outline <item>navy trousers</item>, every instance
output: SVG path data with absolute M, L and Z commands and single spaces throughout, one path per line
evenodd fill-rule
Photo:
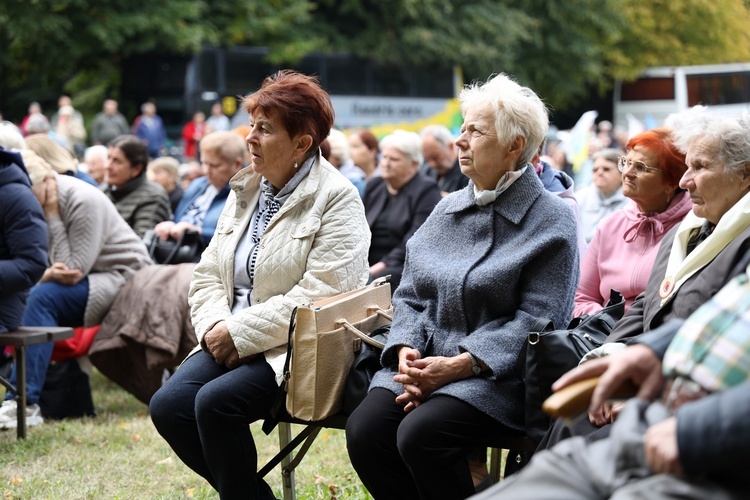
M 252 422 L 266 418 L 278 391 L 274 372 L 263 357 L 230 370 L 222 365 L 218 365 L 208 353 L 200 351 L 188 358 L 150 401 L 150 414 L 155 427 L 185 464 L 208 481 L 219 493 L 222 499 L 268 499 L 275 497 L 266 482 L 257 477 L 257 451 L 249 426 Z

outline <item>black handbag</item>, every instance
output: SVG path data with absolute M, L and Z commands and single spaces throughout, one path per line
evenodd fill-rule
M 390 325 L 384 325 L 374 330 L 368 337 L 374 342 L 371 343 L 358 339 L 359 349 L 355 356 L 354 362 L 350 370 L 346 381 L 343 400 L 343 412 L 349 416 L 367 395 L 370 384 L 376 372 L 382 368 L 380 358 L 390 330 Z
M 538 319 L 528 335 L 527 341 L 519 354 L 519 364 L 522 371 L 525 387 L 525 426 L 527 435 L 532 439 L 541 440 L 550 425 L 550 419 L 542 412 L 542 404 L 552 393 L 551 385 L 568 371 L 576 367 L 585 354 L 602 345 L 624 313 L 625 300 L 619 292 L 611 290 L 610 299 L 603 309 L 593 314 L 574 318 L 565 330 L 554 330 L 551 320 L 544 318 Z
M 43 388 L 40 395 L 39 405 L 44 418 L 58 420 L 68 418 L 78 418 L 86 416 L 96 417 L 90 386 L 89 376 L 81 370 L 78 361 L 73 357 L 57 363 L 51 362 L 48 366 Z
M 170 239 L 164 241 L 157 237 L 153 230 L 149 230 L 144 235 L 143 240 L 147 247 L 151 258 L 157 264 L 168 265 L 166 264 L 196 263 L 200 261 L 201 254 L 205 249 L 205 244 L 200 233 L 192 230 L 187 230 L 182 233 L 179 240 Z

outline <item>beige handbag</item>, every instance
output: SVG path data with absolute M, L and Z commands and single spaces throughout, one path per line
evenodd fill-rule
M 391 289 L 387 276 L 376 280 L 368 286 L 313 303 L 310 307 L 298 307 L 296 315 L 296 323 L 290 336 L 289 365 L 285 372 L 287 397 L 286 408 L 291 417 L 307 421 L 319 421 L 340 412 L 346 380 L 359 346 L 360 338 L 369 339 L 366 335 L 379 327 L 390 323 L 392 318 Z

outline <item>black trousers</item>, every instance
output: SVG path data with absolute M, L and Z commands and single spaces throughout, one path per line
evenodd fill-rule
M 257 477 L 257 450 L 248 424 L 266 417 L 278 391 L 273 370 L 263 358 L 239 366 L 232 370 L 217 364 L 210 355 L 201 351 L 187 359 L 150 401 L 150 411 L 155 427 L 185 464 L 208 481 L 219 493 L 222 499 L 270 499 L 275 497 L 266 482 Z
M 518 431 L 510 430 L 469 404 L 449 396 L 435 396 L 407 414 L 403 410 L 403 405 L 395 403 L 395 394 L 386 389 L 374 388 L 349 418 L 346 427 L 347 446 L 351 462 L 365 486 L 376 500 L 415 499 L 464 499 L 474 494 L 475 490 L 468 466 L 467 455 L 476 448 L 489 445 L 500 436 L 517 435 Z

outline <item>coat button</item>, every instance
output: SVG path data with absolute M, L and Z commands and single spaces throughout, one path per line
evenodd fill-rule
M 247 209 L 247 203 L 244 201 L 243 200 L 240 204 L 241 208 L 245 209 L 246 207 Z

